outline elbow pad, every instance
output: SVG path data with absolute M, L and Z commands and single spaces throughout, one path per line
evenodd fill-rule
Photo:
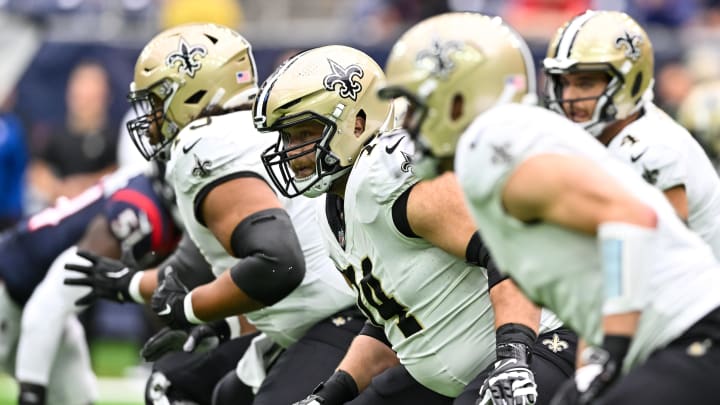
M 303 252 L 289 216 L 285 210 L 276 208 L 259 211 L 250 215 L 238 224 L 231 235 L 231 246 L 235 256 L 242 259 L 230 269 L 230 275 L 235 284 L 251 298 L 267 306 L 272 305 L 289 295 L 303 280 L 305 273 L 305 264 Z
M 509 277 L 501 273 L 491 256 L 489 251 L 482 241 L 478 232 L 475 232 L 471 238 L 466 249 L 466 261 L 470 264 L 483 267 L 487 270 L 488 278 L 488 291 L 496 285 Z

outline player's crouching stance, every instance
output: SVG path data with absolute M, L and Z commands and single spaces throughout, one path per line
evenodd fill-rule
M 307 199 L 290 201 L 278 198 L 261 163 L 260 155 L 274 140 L 256 133 L 249 110 L 257 91 L 254 59 L 248 42 L 234 30 L 211 24 L 190 24 L 165 31 L 149 42 L 138 58 L 130 98 L 140 117 L 129 123 L 129 131 L 140 151 L 148 159 L 169 157 L 166 178 L 174 189 L 180 214 L 188 234 L 211 265 L 216 278 L 211 282 L 191 289 L 173 272 L 167 275 L 150 300 L 152 308 L 172 329 L 188 329 L 205 322 L 242 314 L 262 332 L 237 367 L 216 389 L 213 402 L 217 404 L 283 404 L 299 400 L 320 379 L 331 372 L 362 325 L 354 310 L 352 293 L 334 268 L 322 244 L 314 215 L 314 201 Z
M 493 266 L 463 205 L 462 196 L 451 176 L 439 182 L 422 182 L 412 174 L 412 143 L 404 131 L 383 132 L 375 139 L 388 123 L 391 105 L 375 95 L 385 75 L 370 57 L 353 48 L 330 46 L 304 52 L 280 67 L 262 86 L 254 108 L 256 126 L 263 131 L 280 131 L 278 143 L 264 153 L 263 159 L 278 188 L 287 196 L 327 194 L 320 219 L 333 260 L 357 293 L 358 304 L 370 320 L 337 367 L 337 371 L 300 404 L 475 404 L 485 375 L 477 377 L 484 369 L 492 375 L 483 389 L 484 402 L 512 401 L 519 403 L 547 403 L 555 389 L 572 373 L 574 337 L 549 313 L 541 318 L 541 311 L 520 295 L 510 281 L 492 276 L 489 284 L 486 268 Z M 460 14 L 444 16 L 425 23 L 440 34 L 453 25 L 470 37 L 487 38 L 489 46 L 504 49 L 519 40 L 503 26 L 482 15 Z M 528 74 L 520 51 L 515 49 L 508 58 L 523 77 Z M 443 51 L 428 40 L 426 46 L 429 65 Z M 543 344 L 554 338 L 564 347 L 562 353 L 553 353 Z M 396 49 L 408 49 L 408 43 L 400 42 Z
M 387 64 L 388 85 L 380 94 L 405 94 L 411 105 L 410 132 L 417 148 L 413 160 L 420 167 L 437 168 L 424 173 L 428 178 L 438 174 L 440 167 L 453 167 L 483 238 L 499 267 L 513 278 L 530 299 L 554 312 L 593 347 L 583 359 L 585 364 L 556 399 L 556 404 L 713 404 L 720 395 L 720 294 L 716 293 L 720 280 L 720 267 L 708 245 L 683 225 L 664 196 L 572 122 L 543 108 L 512 103 L 498 105 L 499 100 L 487 97 L 483 90 L 472 94 L 463 78 L 480 68 L 483 53 L 478 53 L 474 69 L 463 70 L 462 62 L 471 60 L 464 52 L 477 52 L 467 44 L 438 42 L 446 59 L 445 71 L 428 64 Z M 479 116 L 466 128 L 441 127 L 438 118 L 457 101 L 459 109 L 471 107 Z M 488 83 L 503 80 L 502 74 L 489 74 L 473 83 Z

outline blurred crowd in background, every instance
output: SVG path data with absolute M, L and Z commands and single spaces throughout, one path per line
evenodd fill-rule
M 696 85 L 720 80 L 720 0 L 301 0 L 0 0 L 0 73 L 3 78 L 0 85 L 0 227 L 5 227 L 63 197 L 72 197 L 117 166 L 137 164 L 142 160 L 123 128 L 130 112 L 126 98 L 134 63 L 142 46 L 158 31 L 186 22 L 205 21 L 220 23 L 237 29 L 252 43 L 260 80 L 268 76 L 279 62 L 302 49 L 331 43 L 352 45 L 367 52 L 383 65 L 391 45 L 407 27 L 428 16 L 448 11 L 470 10 L 501 16 L 528 40 L 537 63 L 544 57 L 549 38 L 567 19 L 589 8 L 626 11 L 647 29 L 655 50 L 656 68 L 655 101 L 673 117 Z M 147 326 L 136 309 L 115 312 L 111 321 L 101 313 L 88 321 L 88 336 L 106 335 L 143 341 Z M 719 116 L 704 117 L 706 122 L 720 122 Z

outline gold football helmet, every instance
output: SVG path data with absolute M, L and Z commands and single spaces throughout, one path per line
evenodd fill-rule
M 262 132 L 278 131 L 280 135 L 276 144 L 263 153 L 262 160 L 276 186 L 285 196 L 292 197 L 302 194 L 312 197 L 318 196 L 328 190 L 333 181 L 347 173 L 352 166 L 362 147 L 387 125 L 393 125 L 392 103 L 377 98 L 377 86 L 384 78 L 383 71 L 371 57 L 356 49 L 344 46 L 333 45 L 316 48 L 302 53 L 286 61 L 262 84 L 253 111 L 256 128 Z M 289 145 L 288 132 L 310 122 L 318 124 L 318 128 L 323 128 L 321 136 L 311 138 L 299 145 Z M 293 160 L 314 153 L 314 171 L 310 174 L 298 175 L 292 171 Z M 364 119 L 364 128 L 355 129 L 358 118 Z
M 415 141 L 416 150 L 413 162 L 415 173 L 422 177 L 431 177 L 438 173 L 438 159 L 453 157 L 461 134 L 477 115 L 497 104 L 508 102 L 536 102 L 534 63 L 528 47 L 524 40 L 498 17 L 491 17 L 476 13 L 446 13 L 426 19 L 409 29 L 394 45 L 388 59 L 386 69 L 387 80 L 378 94 L 383 98 L 405 97 L 409 104 L 405 119 L 404 127 Z
M 150 160 L 171 143 L 181 129 L 199 116 L 251 103 L 257 92 L 256 68 L 250 45 L 239 33 L 220 25 L 195 23 L 180 26 L 164 31 L 151 40 L 142 51 L 135 66 L 134 80 L 128 97 L 136 112 L 138 118 L 128 122 L 128 129 L 135 144 L 145 158 Z
M 595 136 L 599 136 L 604 128 L 613 121 L 623 119 L 640 110 L 645 103 L 652 100 L 653 74 L 654 57 L 652 44 L 645 31 L 627 14 L 615 11 L 588 11 L 569 21 L 559 29 L 551 41 L 543 64 L 546 80 L 546 103 L 549 108 L 561 114 L 566 115 L 561 103 L 585 100 L 587 98 L 571 100 L 563 99 L 563 90 L 560 78 L 564 74 L 581 71 L 604 71 L 609 77 L 609 82 L 603 93 L 596 98 L 597 102 L 591 119 L 579 124 Z
M 709 157 L 716 161 L 720 158 L 720 81 L 714 81 L 710 82 L 704 82 L 695 86 L 680 106 L 678 113 L 678 119 L 679 123 L 689 130 L 698 141 L 704 148 Z

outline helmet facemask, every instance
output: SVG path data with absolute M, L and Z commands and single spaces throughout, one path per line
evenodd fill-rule
M 274 184 L 282 194 L 290 198 L 302 195 L 310 197 L 317 197 L 328 191 L 334 180 L 347 173 L 351 166 L 340 166 L 340 160 L 331 150 L 329 146 L 337 131 L 337 125 L 325 117 L 313 112 L 304 112 L 296 115 L 286 116 L 281 119 L 267 131 L 277 131 L 280 135 L 277 142 L 272 146 L 264 151 L 261 158 Z M 321 135 L 295 145 L 290 146 L 290 137 L 288 129 L 310 122 L 314 122 L 323 127 Z M 309 155 L 314 155 L 314 171 L 309 175 L 298 177 L 293 167 L 293 162 Z
M 546 81 L 545 86 L 545 101 L 548 108 L 566 117 L 571 118 L 563 105 L 591 100 L 595 100 L 595 106 L 590 119 L 583 122 L 577 122 L 581 127 L 596 137 L 600 136 L 605 128 L 617 119 L 617 109 L 613 102 L 614 97 L 624 84 L 622 76 L 614 72 L 613 66 L 605 64 L 594 65 L 584 64 L 581 69 L 577 64 L 569 68 L 557 68 L 547 66 L 550 62 L 546 61 L 545 70 Z M 609 80 L 603 92 L 595 96 L 581 97 L 566 100 L 563 96 L 562 75 L 578 72 L 605 72 Z
M 157 157 L 164 158 L 167 154 L 167 149 L 177 135 L 180 128 L 166 113 L 175 93 L 176 87 L 170 80 L 166 79 L 148 89 L 135 90 L 128 93 L 128 99 L 134 110 L 137 117 L 127 122 L 127 128 L 132 139 L 137 148 L 146 160 L 151 160 Z

